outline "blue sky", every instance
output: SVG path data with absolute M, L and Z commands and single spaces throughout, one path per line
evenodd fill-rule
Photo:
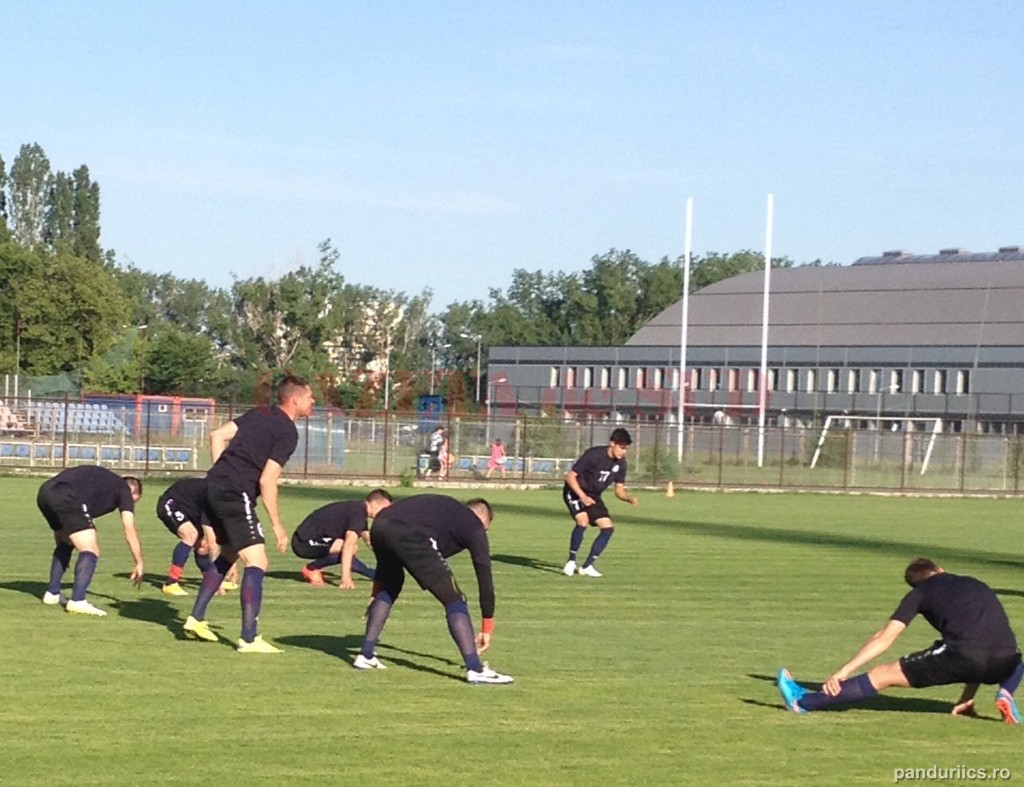
M 694 197 L 694 252 L 763 249 L 766 193 L 775 193 L 774 254 L 844 263 L 896 247 L 926 254 L 951 245 L 982 251 L 1023 242 L 1024 86 L 1019 58 L 1024 9 L 1020 2 L 779 1 L 483 2 L 55 2 L 7 5 L 0 152 L 9 165 L 22 143 L 39 142 L 56 171 L 87 164 L 101 187 L 103 245 L 141 268 L 229 286 L 232 276 L 277 276 L 317 258 L 317 243 L 328 237 L 341 252 L 340 270 L 348 280 L 412 294 L 432 288 L 434 311 L 508 287 L 513 269 L 577 271 L 611 247 L 631 249 L 649 262 L 683 253 L 685 198 Z

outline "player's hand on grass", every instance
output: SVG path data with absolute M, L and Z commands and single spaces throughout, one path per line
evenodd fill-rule
M 276 544 L 278 552 L 285 553 L 289 545 L 289 540 L 287 532 L 282 526 L 274 526 L 274 532 L 276 540 Z
M 489 633 L 481 632 L 476 635 L 476 645 L 478 654 L 482 654 L 490 648 L 492 635 Z
M 130 579 L 133 585 L 137 587 L 141 586 L 144 576 L 144 565 L 142 561 L 138 561 L 135 565 L 130 575 Z
M 954 705 L 950 713 L 955 716 L 964 716 L 977 718 L 978 716 L 974 706 L 974 700 L 972 699 Z
M 339 589 L 344 590 L 355 590 L 356 586 L 354 582 L 351 578 L 341 578 L 339 585 Z

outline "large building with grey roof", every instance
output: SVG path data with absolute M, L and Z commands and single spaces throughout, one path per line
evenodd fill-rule
M 990 253 L 971 253 L 961 249 L 945 249 L 931 256 L 899 251 L 856 260 L 852 265 L 774 269 L 771 273 L 767 352 L 767 411 L 772 418 L 787 417 L 810 423 L 825 416 L 942 418 L 948 430 L 1017 432 L 1024 421 L 1024 248 L 1015 245 Z M 612 418 L 676 418 L 681 375 L 682 300 L 647 322 L 623 347 L 492 347 L 488 360 L 488 394 L 493 410 L 519 409 L 552 411 L 567 416 L 600 412 Z M 688 421 L 756 420 L 761 359 L 764 274 L 758 271 L 720 281 L 691 295 L 688 308 L 684 413 Z

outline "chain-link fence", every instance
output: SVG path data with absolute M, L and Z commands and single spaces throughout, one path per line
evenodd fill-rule
M 605 444 L 615 426 L 628 428 L 634 440 L 628 456 L 630 484 L 704 487 L 841 490 L 883 490 L 905 492 L 1021 494 L 1021 435 L 944 433 L 878 424 L 878 429 L 833 429 L 824 435 L 819 427 L 767 427 L 761 432 L 756 425 L 677 425 L 661 421 L 612 422 L 600 416 L 577 421 L 534 415 L 499 415 L 421 412 L 354 415 L 320 408 L 298 423 L 299 446 L 286 468 L 286 477 L 413 482 L 427 475 L 433 481 L 500 481 L 559 484 L 575 459 L 589 446 Z M 134 473 L 202 473 L 209 465 L 209 429 L 244 411 L 209 401 L 153 397 L 124 397 L 114 401 L 10 400 L 0 405 L 0 469 L 29 468 L 49 473 L 74 464 L 99 464 Z M 438 426 L 443 427 L 451 463 L 430 474 L 429 436 Z M 500 438 L 507 458 L 502 465 L 489 468 L 492 444 Z

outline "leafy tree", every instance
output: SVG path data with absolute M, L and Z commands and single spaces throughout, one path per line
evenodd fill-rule
M 208 390 L 215 384 L 217 367 L 213 355 L 213 345 L 209 337 L 187 333 L 173 325 L 147 332 L 142 367 L 146 393 L 189 395 Z
M 63 172 L 59 172 L 52 178 L 48 191 L 44 239 L 50 248 L 54 248 L 61 243 L 67 243 L 73 248 L 74 204 L 75 200 L 71 181 Z
M 38 144 L 23 145 L 12 164 L 8 179 L 9 201 L 9 226 L 16 242 L 29 249 L 34 249 L 42 243 L 46 221 L 48 191 L 51 177 L 50 163 L 43 150 Z
M 102 252 L 99 244 L 100 228 L 99 222 L 100 206 L 100 198 L 99 185 L 91 180 L 88 167 L 83 164 L 73 172 L 70 180 L 73 194 L 73 224 L 72 249 L 77 255 L 96 263 L 101 262 Z

